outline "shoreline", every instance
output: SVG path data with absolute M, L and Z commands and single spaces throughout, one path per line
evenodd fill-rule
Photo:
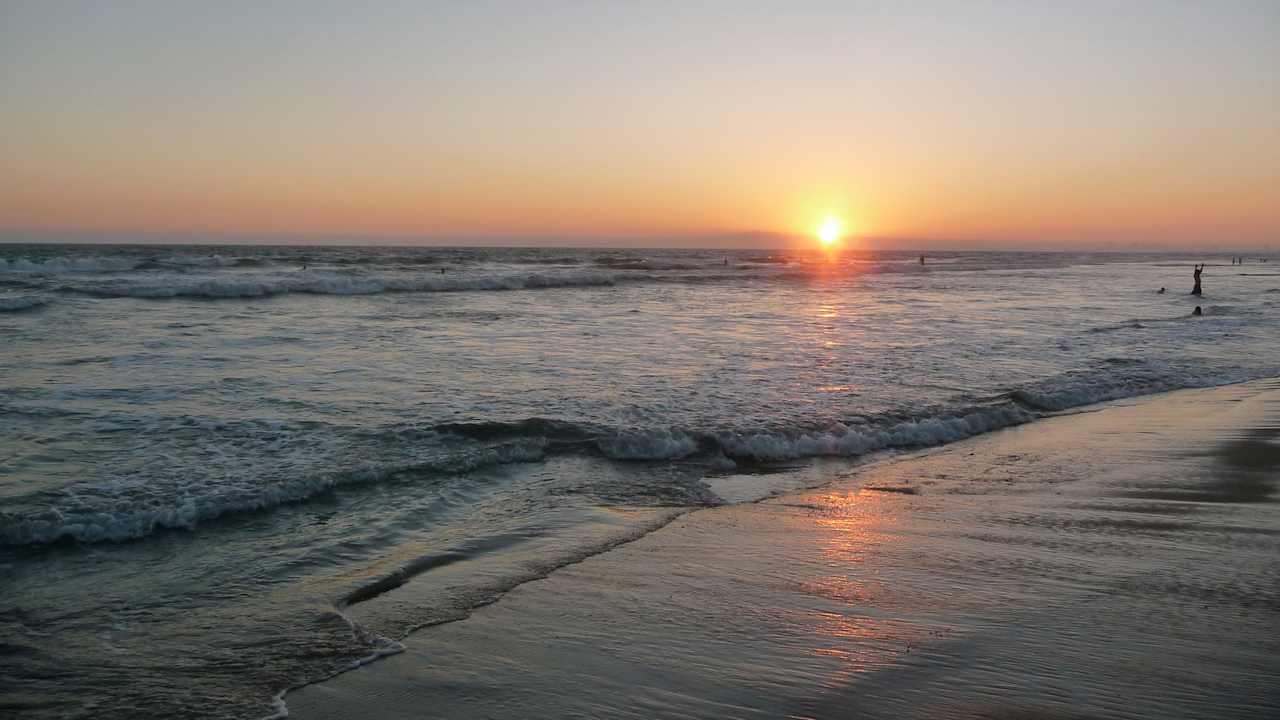
M 556 640 L 583 624 L 545 618 L 552 609 L 529 598 L 578 597 L 606 582 L 617 591 L 633 581 L 654 583 L 644 600 L 653 612 L 670 611 L 657 596 L 682 585 L 655 572 L 656 557 L 673 563 L 686 555 L 670 551 L 683 535 L 708 535 L 708 527 L 721 526 L 717 544 L 751 546 L 756 539 L 732 528 L 743 523 L 762 524 L 756 531 L 774 534 L 778 524 L 801 524 L 811 536 L 813 515 L 819 519 L 862 514 L 868 506 L 884 509 L 894 506 L 909 515 L 908 527 L 921 524 L 921 506 L 959 504 L 950 510 L 962 516 L 974 510 L 956 499 L 977 497 L 972 478 L 903 483 L 902 479 L 927 468 L 952 467 L 942 477 L 958 476 L 969 456 L 991 459 L 1020 454 L 1006 452 L 1011 447 L 1038 447 L 1039 465 L 1012 460 L 1003 479 L 993 487 L 1019 488 L 1017 493 L 994 493 L 991 502 L 1020 505 L 1023 493 L 1044 503 L 1061 493 L 1050 489 L 1058 484 L 1035 480 L 1047 471 L 1079 472 L 1064 460 L 1089 463 L 1077 450 L 1044 450 L 1067 437 L 1086 442 L 1102 427 L 1113 444 L 1105 448 L 1111 460 L 1093 461 L 1093 477 L 1081 477 L 1064 485 L 1078 495 L 1084 487 L 1089 500 L 1053 513 L 1070 515 L 1078 527 L 1133 533 L 1141 539 L 1150 533 L 1203 532 L 1203 528 L 1188 520 L 1163 519 L 1194 517 L 1189 506 L 1264 508 L 1275 486 L 1257 475 L 1258 465 L 1269 474 L 1277 461 L 1269 453 L 1276 405 L 1280 405 L 1280 380 L 1272 379 L 1206 389 L 1182 390 L 1103 403 L 1056 414 L 1042 420 L 895 457 L 872 460 L 827 487 L 803 489 L 753 503 L 700 509 L 680 516 L 657 531 L 515 587 L 493 603 L 473 610 L 468 618 L 416 631 L 404 639 L 405 653 L 384 658 L 373 666 L 351 671 L 286 692 L 282 699 L 293 717 L 343 717 L 344 710 L 368 712 L 373 699 L 392 695 L 402 699 L 384 704 L 375 717 L 399 717 L 407 707 L 441 706 L 441 717 L 504 715 L 502 704 L 445 689 L 465 676 L 479 675 L 489 677 L 512 675 L 531 692 L 566 681 L 579 668 L 602 667 L 600 650 L 591 643 L 560 641 L 570 649 L 541 649 L 544 638 L 555 648 Z M 1160 467 L 1189 464 L 1203 471 L 1208 463 L 1219 479 L 1205 488 L 1172 487 L 1130 488 L 1119 495 L 1099 489 L 1116 480 L 1114 465 L 1117 457 L 1133 453 L 1144 442 L 1151 446 L 1140 453 L 1148 465 L 1137 474 L 1149 478 Z M 632 640 L 642 647 L 678 646 L 671 659 L 655 664 L 631 657 L 617 672 L 601 672 L 594 677 L 597 687 L 620 689 L 618 678 L 640 670 L 661 675 L 663 665 L 706 668 L 705 647 L 681 645 L 679 639 L 636 627 Z M 721 581 L 752 586 L 761 575 L 784 574 L 792 564 L 804 565 L 805 551 L 814 551 L 788 534 L 778 540 L 780 548 L 763 548 L 758 567 L 743 567 Z M 536 625 L 548 636 L 520 649 L 536 658 L 551 652 L 557 659 L 540 675 L 487 666 L 486 649 L 499 652 L 511 638 L 523 638 Z M 879 641 L 905 642 L 907 647 L 931 647 L 930 636 L 880 630 L 835 651 L 875 655 L 881 673 L 902 670 L 907 664 Z M 707 687 L 734 686 L 720 673 L 705 673 L 700 691 L 692 692 L 683 703 L 651 706 L 649 711 L 659 716 L 683 713 L 692 707 L 692 716 L 716 716 L 705 708 Z M 898 618 L 901 623 L 937 629 L 941 638 L 981 620 L 952 608 L 946 612 L 915 610 L 914 615 L 933 615 L 926 624 L 922 617 Z M 1280 530 L 1271 522 L 1275 517 L 1264 512 L 1247 523 L 1217 523 L 1215 532 L 1243 535 L 1273 543 Z M 919 560 L 880 569 L 900 587 L 921 587 L 927 593 L 936 592 Z M 972 557 L 975 544 L 990 545 L 993 528 L 974 520 L 958 546 Z M 555 701 L 539 707 L 521 706 L 521 711 L 552 716 L 597 700 L 588 689 L 578 703 Z M 675 679 L 669 678 L 628 691 L 648 703 Z M 789 703 L 766 691 L 755 699 L 775 703 L 774 710 L 790 712 L 795 704 L 811 705 L 792 696 Z M 766 591 L 759 602 L 793 611 L 791 592 L 772 598 Z M 788 644 L 775 638 L 758 651 L 797 662 L 783 650 Z M 868 598 L 856 593 L 824 611 L 846 612 Z M 1021 508 L 1032 528 L 1045 519 L 1044 508 Z M 1208 431 L 1198 417 L 1207 407 L 1217 419 Z M 599 613 L 616 612 L 616 599 L 591 606 Z M 752 695 L 739 689 L 728 693 L 738 706 Z M 1262 437 L 1235 437 L 1248 425 Z M 1062 561 L 1051 552 L 1036 561 L 1051 564 Z M 1230 448 L 1230 452 L 1209 452 L 1213 441 Z M 1054 534 L 1029 539 L 1052 546 Z M 428 659 L 444 647 L 448 662 Z M 1155 505 L 1183 504 L 1176 510 L 1155 511 Z M 787 676 L 787 685 L 806 686 L 804 679 Z M 716 617 L 717 621 L 732 627 L 732 613 Z M 1157 429 L 1132 432 L 1134 423 L 1151 425 Z M 560 609 L 569 615 L 580 612 L 577 603 Z M 1261 702 L 1270 709 L 1276 697 L 1263 694 Z M 1026 550 L 1016 543 L 1003 552 L 1019 554 Z M 980 596 L 990 593 L 970 586 L 966 594 Z M 1003 595 L 1001 605 L 1026 605 Z M 1123 513 L 1125 522 L 1117 524 L 1109 513 Z M 1239 415 L 1243 406 L 1255 414 L 1248 420 Z M 1062 556 L 1071 556 L 1079 548 L 1061 548 Z M 802 656 L 799 665 L 813 664 L 811 655 Z M 975 600 L 961 591 L 960 605 Z M 612 619 L 615 625 L 626 626 L 624 617 Z M 1201 449 L 1193 451 L 1175 447 L 1175 443 Z M 1275 680 L 1280 671 L 1270 667 L 1268 674 Z M 919 690 L 903 689 L 903 695 L 914 696 Z M 1122 508 L 1098 509 L 1119 502 Z M 1257 622 L 1274 623 L 1276 619 L 1265 617 Z M 801 593 L 802 599 L 815 597 L 814 593 Z M 1053 583 L 1071 583 L 1057 576 Z M 1195 438 L 1206 433 L 1216 439 Z M 816 595 L 830 601 L 830 593 Z M 877 492 L 897 489 L 911 492 Z M 1006 578 L 1015 585 L 1023 580 Z M 691 674 L 687 667 L 678 676 Z

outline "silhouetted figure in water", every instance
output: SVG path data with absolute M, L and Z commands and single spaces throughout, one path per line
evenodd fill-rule
M 919 259 L 919 262 L 921 266 L 925 265 L 925 256 L 921 255 Z
M 1201 280 L 1201 275 L 1204 268 L 1204 264 L 1194 266 L 1194 287 L 1190 294 L 1197 296 L 1202 295 Z
M 1166 289 L 1165 287 L 1161 287 L 1158 291 L 1158 294 L 1162 294 L 1166 293 Z
M 1202 310 L 1201 306 L 1196 306 L 1193 311 L 1193 316 L 1202 316 Z

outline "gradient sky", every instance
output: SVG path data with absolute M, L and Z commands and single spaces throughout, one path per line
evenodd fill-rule
M 1280 240 L 1280 2 L 588 2 L 331 3 L 327 2 L 0 2 L 0 234 L 12 238 L 32 231 L 105 233 L 426 236 L 452 242 L 528 238 L 698 244 L 708 236 L 742 233 L 809 233 L 825 212 L 836 212 L 860 238 L 913 238 L 917 245 L 1044 247 L 1266 247 Z

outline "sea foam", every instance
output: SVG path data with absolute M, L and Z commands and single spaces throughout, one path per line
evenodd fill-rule
M 129 271 L 137 267 L 140 261 L 122 257 L 88 256 L 86 257 L 53 257 L 35 260 L 24 258 L 0 259 L 0 272 L 53 274 L 58 273 L 84 273 Z
M 367 295 L 401 292 L 503 291 L 544 288 L 613 285 L 617 278 L 611 273 L 578 271 L 561 273 L 520 273 L 469 275 L 434 274 L 398 277 L 308 273 L 289 275 L 223 277 L 195 280 L 169 278 L 162 282 L 142 280 L 66 284 L 62 291 L 83 293 L 101 297 L 224 299 L 237 298 L 258 298 L 290 294 L 336 295 Z
M 529 440 L 493 446 L 390 462 L 369 461 L 342 470 L 320 471 L 304 469 L 274 480 L 245 473 L 220 477 L 218 483 L 191 483 L 158 495 L 156 478 L 143 475 L 72 486 L 52 494 L 40 510 L 17 513 L 0 511 L 0 544 L 11 545 L 43 544 L 67 538 L 83 542 L 120 541 L 144 537 L 164 529 L 193 529 L 199 524 L 233 513 L 259 510 L 302 501 L 337 487 L 380 482 L 405 472 L 440 474 L 466 473 L 485 466 L 541 460 L 545 455 L 542 442 Z

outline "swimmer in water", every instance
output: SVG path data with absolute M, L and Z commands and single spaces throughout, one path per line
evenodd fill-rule
M 1202 316 L 1202 310 L 1201 306 L 1196 306 L 1193 311 L 1193 316 Z

